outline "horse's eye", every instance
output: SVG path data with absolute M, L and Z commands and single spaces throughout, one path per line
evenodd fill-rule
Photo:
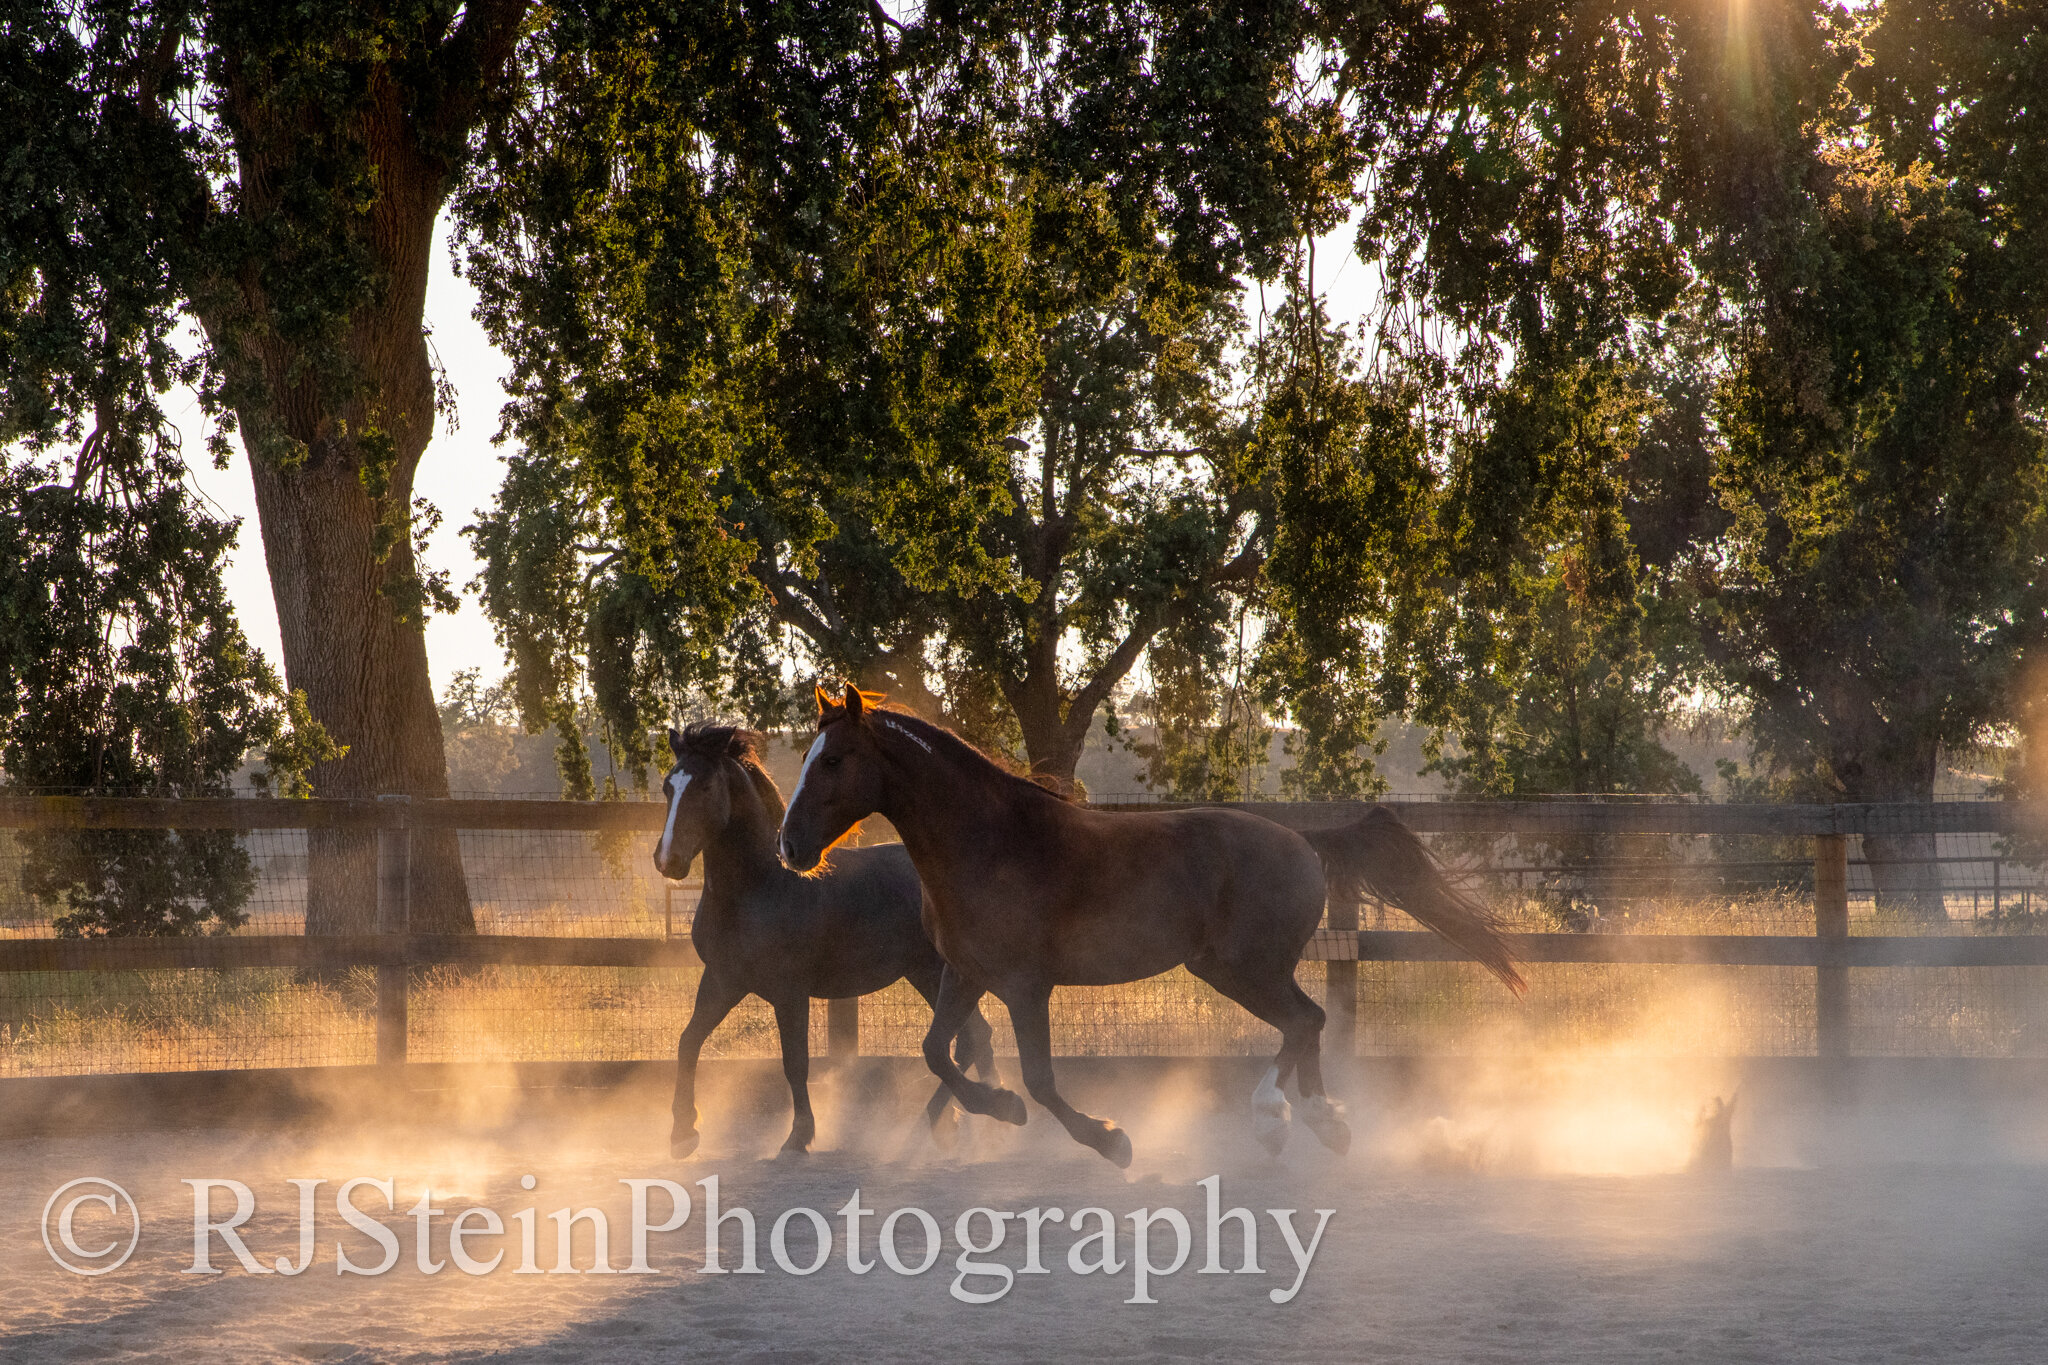
M 833 755 L 824 758 L 821 765 L 831 770 L 841 765 L 843 755 Z

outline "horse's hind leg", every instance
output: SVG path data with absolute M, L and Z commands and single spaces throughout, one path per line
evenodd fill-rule
M 968 983 L 948 966 L 942 976 L 932 1023 L 924 1041 L 923 1054 L 929 1068 L 943 1082 L 964 1109 L 1020 1126 L 1027 1120 L 1023 1100 L 1011 1091 L 970 1080 L 955 1062 L 951 1054 L 952 1045 L 985 991 Z
M 1071 1136 L 1122 1168 L 1129 1166 L 1133 1157 L 1129 1137 L 1113 1124 L 1093 1118 L 1073 1108 L 1056 1090 L 1052 1064 L 1049 1014 L 1050 988 L 1037 988 L 1020 998 L 1005 997 L 1019 1048 L 1019 1058 L 1026 1086 L 1033 1097 L 1059 1120 Z
M 1285 1102 L 1277 1099 L 1279 1087 L 1291 1073 L 1296 1075 L 1302 1100 L 1299 1116 L 1325 1146 L 1340 1153 L 1348 1150 L 1351 1135 L 1340 1108 L 1325 1093 L 1320 1061 L 1320 1034 L 1325 1021 L 1325 1011 L 1300 989 L 1290 966 L 1276 964 L 1248 967 L 1212 958 L 1189 961 L 1190 971 L 1282 1033 L 1282 1044 L 1272 1067 L 1254 1094 L 1255 1129 L 1262 1143 L 1276 1156 L 1286 1143 Z
M 701 1050 L 711 1034 L 748 992 L 708 965 L 700 981 L 692 1014 L 679 1039 L 677 1084 L 672 1104 L 673 1122 L 670 1153 L 678 1161 L 694 1153 L 699 1141 L 695 1095 L 696 1072 Z
M 781 1150 L 787 1152 L 806 1152 L 815 1136 L 815 1122 L 807 1086 L 810 1011 L 808 995 L 773 1001 L 785 1077 L 790 1087 L 794 1112 L 792 1128 Z

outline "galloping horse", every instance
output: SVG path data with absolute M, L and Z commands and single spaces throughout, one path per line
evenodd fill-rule
M 697 725 L 668 733 L 675 763 L 662 784 L 669 811 L 654 861 L 663 875 L 680 879 L 701 849 L 705 860 L 703 893 L 690 934 L 705 965 L 692 1014 L 680 1037 L 671 1151 L 680 1160 L 697 1147 L 695 1076 L 702 1045 L 749 992 L 760 996 L 773 1007 L 795 1113 L 784 1151 L 806 1151 L 816 1132 L 808 1091 L 810 999 L 862 995 L 906 977 L 928 1002 L 936 1002 L 944 964 L 920 923 L 920 888 L 915 869 L 901 844 L 839 850 L 821 873 L 805 877 L 785 868 L 776 857 L 777 827 L 784 803 L 757 755 L 758 736 L 736 727 Z M 945 1036 L 959 1039 L 961 1062 L 994 1076 L 989 1027 L 978 1011 L 959 1014 Z M 948 1091 L 942 1084 L 926 1109 L 935 1136 L 947 1137 Z
M 1115 1126 L 1074 1110 L 1055 1090 L 1048 1003 L 1054 986 L 1110 984 L 1143 979 L 1181 965 L 1282 1033 L 1281 1049 L 1254 1097 L 1259 1137 L 1276 1154 L 1285 1140 L 1287 1110 L 1277 1086 L 1297 1077 L 1303 1122 L 1333 1151 L 1348 1149 L 1350 1131 L 1324 1091 L 1318 1046 L 1325 1013 L 1295 982 L 1295 966 L 1322 913 L 1329 886 L 1367 888 L 1459 945 L 1519 994 L 1525 989 L 1506 942 L 1490 914 L 1455 890 L 1420 841 L 1383 807 L 1342 828 L 1299 833 L 1248 813 L 1221 808 L 1125 814 L 1087 810 L 1003 769 L 957 736 L 848 685 L 842 699 L 818 689 L 819 728 L 781 826 L 781 856 L 792 869 L 810 869 L 859 819 L 880 812 L 899 830 L 923 885 L 925 926 L 948 963 L 923 1055 L 966 1109 L 1021 1125 L 1026 1109 L 1015 1093 L 968 1079 L 947 1053 L 947 1042 L 986 992 L 997 995 L 1011 1015 L 1027 1089 L 1080 1142 L 1122 1167 L 1131 1161 L 1130 1139 Z

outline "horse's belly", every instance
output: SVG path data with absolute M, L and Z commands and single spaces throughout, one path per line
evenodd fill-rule
M 1202 951 L 1196 924 L 1176 916 L 1149 920 L 1123 915 L 1072 916 L 1049 937 L 1047 956 L 1052 966 L 1054 982 L 1065 985 L 1103 985 L 1142 980 L 1171 970 Z
M 1196 935 L 1173 928 L 1139 930 L 1125 922 L 1102 920 L 1053 928 L 992 915 L 978 922 L 949 922 L 942 916 L 928 920 L 934 943 L 950 965 L 974 984 L 999 993 L 1011 985 L 1109 985 L 1145 979 L 1174 969 L 1201 951 Z

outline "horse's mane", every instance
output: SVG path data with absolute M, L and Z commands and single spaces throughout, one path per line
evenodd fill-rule
M 987 753 L 952 731 L 899 706 L 870 704 L 864 710 L 863 719 L 886 723 L 905 732 L 934 751 L 942 750 L 973 767 L 984 769 L 1002 782 L 1013 784 L 1046 799 L 1071 804 L 1073 795 L 1046 784 L 1052 779 L 1017 772 L 998 758 Z M 821 724 L 837 716 L 821 716 Z
M 682 750 L 703 759 L 729 759 L 737 763 L 748 778 L 770 821 L 779 822 L 784 811 L 783 799 L 761 761 L 760 750 L 765 740 L 759 733 L 738 725 L 695 722 L 681 730 Z

